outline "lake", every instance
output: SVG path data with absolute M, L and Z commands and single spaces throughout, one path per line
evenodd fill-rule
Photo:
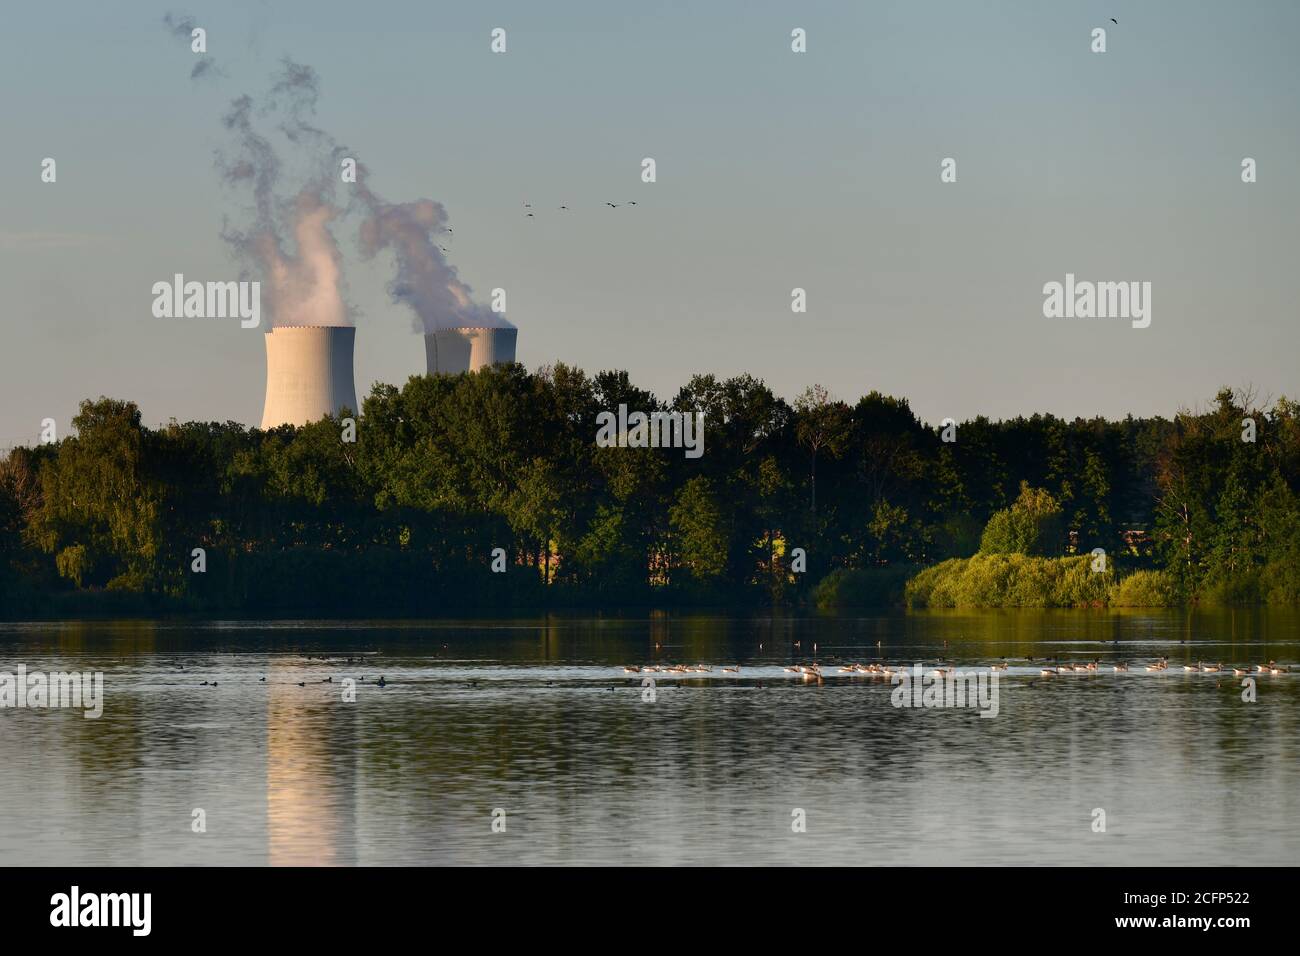
M 1252 674 L 1255 701 L 1243 701 L 1242 676 L 1182 669 L 1199 661 L 1252 666 L 1273 659 L 1300 672 L 1300 616 L 1290 609 L 1224 612 L 986 611 L 735 617 L 641 612 L 414 622 L 74 622 L 0 625 L 0 672 L 104 672 L 103 715 L 86 720 L 79 709 L 0 708 L 0 866 L 143 864 L 918 864 L 1295 865 L 1300 858 L 1300 771 L 1300 673 Z M 839 671 L 846 664 L 954 666 L 983 673 L 1002 660 L 996 718 L 971 707 L 896 707 L 890 677 Z M 1043 676 L 1044 660 L 1100 663 L 1096 671 Z M 708 666 L 709 672 L 627 674 L 623 667 Z M 820 680 L 784 669 L 816 661 Z M 1169 669 L 1150 673 L 1144 665 L 1163 656 Z

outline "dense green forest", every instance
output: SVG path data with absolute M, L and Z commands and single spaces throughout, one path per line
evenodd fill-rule
M 667 403 L 632 384 L 625 372 L 586 373 L 561 364 L 531 373 L 516 364 L 458 376 L 418 376 L 401 388 L 376 384 L 355 422 L 355 441 L 338 419 L 263 431 L 238 424 L 188 423 L 146 428 L 134 403 L 108 399 L 82 402 L 72 436 L 52 445 L 13 449 L 0 464 L 0 614 L 8 616 L 165 610 L 261 614 L 433 614 L 465 607 L 677 604 L 989 606 L 1298 602 L 1300 594 L 1300 405 L 1282 398 L 1261 409 L 1250 396 L 1223 389 L 1207 410 L 1164 418 L 967 420 L 947 433 L 919 422 L 906 401 L 873 392 L 850 405 L 813 386 L 790 404 L 753 377 L 695 376 Z M 622 404 L 634 409 L 704 412 L 704 455 L 689 459 L 680 449 L 597 447 L 596 414 Z M 1094 548 L 1105 549 L 1105 569 L 1096 568 Z

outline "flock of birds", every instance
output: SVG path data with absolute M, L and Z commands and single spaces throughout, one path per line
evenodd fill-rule
M 610 208 L 615 209 L 621 206 L 635 206 L 638 204 L 634 201 L 626 201 L 622 203 L 616 203 L 607 201 L 603 204 Z M 528 211 L 524 214 L 526 218 L 531 218 L 535 217 L 532 204 L 524 201 L 523 206 Z M 557 211 L 569 211 L 570 207 L 566 205 L 561 205 L 557 207 Z
M 1182 665 L 1182 671 L 1212 674 L 1231 672 L 1235 676 L 1258 674 L 1279 675 L 1289 673 L 1287 668 L 1272 660 L 1265 664 L 1236 666 L 1226 666 L 1221 663 L 1199 663 Z M 1115 673 L 1128 672 L 1131 665 L 1124 661 L 1105 666 L 1098 658 L 1090 662 L 1064 663 L 1058 661 L 1039 670 L 1041 677 L 1080 673 L 1096 673 L 1108 666 Z M 683 675 L 714 673 L 713 667 L 704 664 L 694 665 L 673 664 L 669 665 L 625 665 L 622 669 L 626 675 L 642 674 Z M 848 663 L 838 667 L 837 673 L 879 677 L 891 677 L 911 673 L 911 665 L 897 665 Z M 813 663 L 784 666 L 782 671 L 797 675 L 807 681 L 822 681 L 825 675 L 821 664 Z M 956 673 L 958 669 L 955 665 L 934 667 L 927 671 L 928 677 L 945 678 Z M 1170 669 L 1168 658 L 1164 657 L 1144 666 L 1147 672 L 1161 672 Z M 992 672 L 1007 672 L 1011 663 L 1005 660 L 988 666 Z M 721 667 L 721 673 L 739 675 L 742 669 L 738 664 L 731 667 Z
M 702 664 L 693 666 L 689 665 L 648 665 L 643 667 L 628 665 L 623 668 L 624 673 L 633 674 L 639 673 L 648 674 L 658 673 L 673 674 L 712 673 L 714 668 Z M 730 673 L 739 674 L 741 666 L 737 665 L 733 667 L 724 667 L 720 669 L 724 673 Z
M 1211 673 L 1231 672 L 1234 676 L 1245 676 L 1255 673 L 1265 673 L 1276 675 L 1287 673 L 1287 669 L 1273 661 L 1267 663 L 1255 665 L 1253 669 L 1249 665 L 1226 667 L 1221 663 L 1212 664 L 1201 662 L 1183 665 L 1182 670 L 1186 672 Z M 1049 676 L 1071 673 L 1098 671 L 1101 666 L 1099 659 L 1088 663 L 1060 664 L 1039 670 L 1042 676 Z M 1165 657 L 1144 666 L 1147 672 L 1161 672 L 1169 669 L 1168 657 Z M 1113 672 L 1125 672 L 1130 670 L 1130 665 L 1124 661 L 1112 665 Z
M 382 688 L 388 683 L 382 674 L 378 680 L 373 682 L 375 685 Z M 214 687 L 219 686 L 218 681 L 203 681 L 199 686 L 210 686 Z M 313 683 L 333 683 L 332 675 L 319 681 L 313 681 Z M 298 687 L 307 687 L 307 681 L 301 681 L 296 683 Z M 357 679 L 359 683 L 366 683 L 366 678 L 363 676 Z M 261 677 L 258 681 L 263 683 L 267 682 L 265 677 Z
M 706 674 L 715 672 L 711 666 L 701 665 L 648 665 L 644 666 L 626 665 L 622 669 L 625 674 L 658 674 L 673 675 Z M 890 676 L 909 672 L 908 666 L 901 666 L 895 668 L 879 664 L 862 664 L 852 663 L 838 667 L 838 673 L 877 676 Z M 807 664 L 797 664 L 783 667 L 783 672 L 797 674 L 805 680 L 823 680 L 825 675 L 821 665 L 817 663 Z M 739 675 L 742 667 L 738 664 L 731 667 L 721 667 L 721 673 Z M 954 668 L 931 670 L 932 675 L 944 676 Z M 992 665 L 994 670 L 1005 670 L 1008 665 L 1004 663 Z
M 370 681 L 376 686 L 382 688 L 388 684 L 384 675 L 380 674 L 379 679 Z M 310 683 L 334 684 L 333 675 Z M 363 663 L 363 658 L 354 659 L 349 657 L 345 659 L 346 664 Z M 218 681 L 205 681 L 198 686 L 208 686 L 215 687 L 219 686 Z M 335 659 L 320 655 L 317 660 L 334 663 Z M 364 674 L 354 679 L 359 683 L 367 683 L 367 678 Z M 308 681 L 297 681 L 297 686 L 301 688 L 308 686 Z M 267 678 L 263 675 L 258 681 L 266 684 Z M 178 665 L 178 670 L 184 673 L 185 665 Z M 312 660 L 314 656 L 309 654 L 305 659 Z M 446 643 L 442 646 L 446 648 Z

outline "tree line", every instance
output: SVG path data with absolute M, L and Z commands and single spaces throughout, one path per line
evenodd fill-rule
M 625 371 L 586 372 L 560 363 L 531 373 L 517 364 L 456 376 L 414 376 L 402 387 L 377 383 L 355 419 L 355 441 L 344 441 L 345 423 L 335 418 L 263 431 L 236 423 L 175 423 L 147 428 L 133 402 L 105 398 L 81 403 L 73 435 L 53 444 L 12 450 L 0 464 L 0 607 L 6 615 L 169 609 L 229 613 L 432 614 L 463 607 L 663 604 L 896 603 L 906 599 L 905 585 L 930 567 L 926 595 L 961 591 L 933 587 L 936 565 L 971 574 L 978 565 L 943 563 L 999 554 L 1065 562 L 1103 548 L 1115 580 L 1141 572 L 1160 602 L 1300 602 L 1300 406 L 1284 397 L 1262 409 L 1251 394 L 1222 389 L 1208 409 L 1164 418 L 971 418 L 945 431 L 921 423 L 904 400 L 873 391 L 849 405 L 816 385 L 788 403 L 755 377 L 696 375 L 666 401 L 633 384 Z M 697 459 L 668 448 L 597 447 L 596 416 L 622 404 L 633 410 L 705 413 L 705 453 Z M 495 548 L 506 554 L 505 574 L 492 571 Z

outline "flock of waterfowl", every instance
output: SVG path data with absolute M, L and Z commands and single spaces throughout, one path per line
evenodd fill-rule
M 646 674 L 695 674 L 712 673 L 714 668 L 703 665 L 692 666 L 688 665 L 649 665 L 642 667 L 629 665 L 622 668 L 624 673 L 633 674 L 641 673 Z M 732 667 L 725 667 L 721 668 L 722 673 L 740 674 L 740 665 Z
M 640 666 L 628 665 L 621 668 L 625 674 L 653 674 L 676 675 L 705 674 L 714 673 L 714 668 L 702 664 L 693 666 L 687 665 Z M 891 677 L 896 674 L 910 673 L 910 665 L 889 666 L 880 664 L 863 664 L 851 663 L 838 667 L 838 673 L 882 677 Z M 805 680 L 823 680 L 825 675 L 821 664 L 814 663 L 787 665 L 782 668 L 784 672 L 794 674 Z M 931 676 L 945 677 L 956 668 L 939 668 L 928 671 Z M 721 668 L 721 673 L 739 675 L 741 670 L 740 665 Z M 1005 671 L 1009 665 L 1005 662 L 991 666 L 994 671 Z
M 1287 668 L 1279 665 L 1274 661 L 1265 664 L 1239 666 L 1226 666 L 1221 663 L 1206 663 L 1186 664 L 1181 667 L 1184 672 L 1211 673 L 1231 672 L 1235 676 L 1246 676 L 1253 673 L 1277 675 L 1288 673 Z M 1062 664 L 1058 662 L 1056 666 L 1043 668 L 1039 671 L 1042 676 L 1051 676 L 1069 673 L 1084 673 L 1097 672 L 1102 666 L 1099 660 L 1085 663 Z M 1170 668 L 1168 657 L 1163 657 L 1144 666 L 1147 672 L 1163 672 Z M 1124 661 L 1110 665 L 1113 672 L 1125 672 L 1130 670 L 1130 665 Z
M 1221 663 L 1199 662 L 1182 666 L 1182 671 L 1211 674 L 1231 672 L 1235 676 L 1258 674 L 1278 675 L 1288 673 L 1288 669 L 1274 661 L 1259 665 L 1227 666 Z M 1099 658 L 1089 662 L 1065 663 L 1059 661 L 1039 669 L 1040 676 L 1052 676 L 1081 673 L 1095 673 L 1108 668 L 1116 673 L 1130 671 L 1130 665 L 1127 661 L 1103 665 Z M 626 665 L 622 669 L 625 674 L 645 674 L 678 675 L 711 674 L 715 668 L 703 664 L 693 665 Z M 911 665 L 896 665 L 848 663 L 838 667 L 838 674 L 845 674 L 886 677 L 911 673 Z M 806 680 L 823 680 L 824 673 L 820 663 L 785 665 L 782 671 L 797 675 Z M 945 678 L 957 671 L 956 666 L 941 666 L 927 670 L 927 676 Z M 1168 658 L 1163 657 L 1144 666 L 1147 672 L 1162 672 L 1170 669 Z M 991 672 L 1006 672 L 1011 665 L 1007 660 L 988 665 Z M 720 668 L 722 674 L 740 675 L 740 665 Z

